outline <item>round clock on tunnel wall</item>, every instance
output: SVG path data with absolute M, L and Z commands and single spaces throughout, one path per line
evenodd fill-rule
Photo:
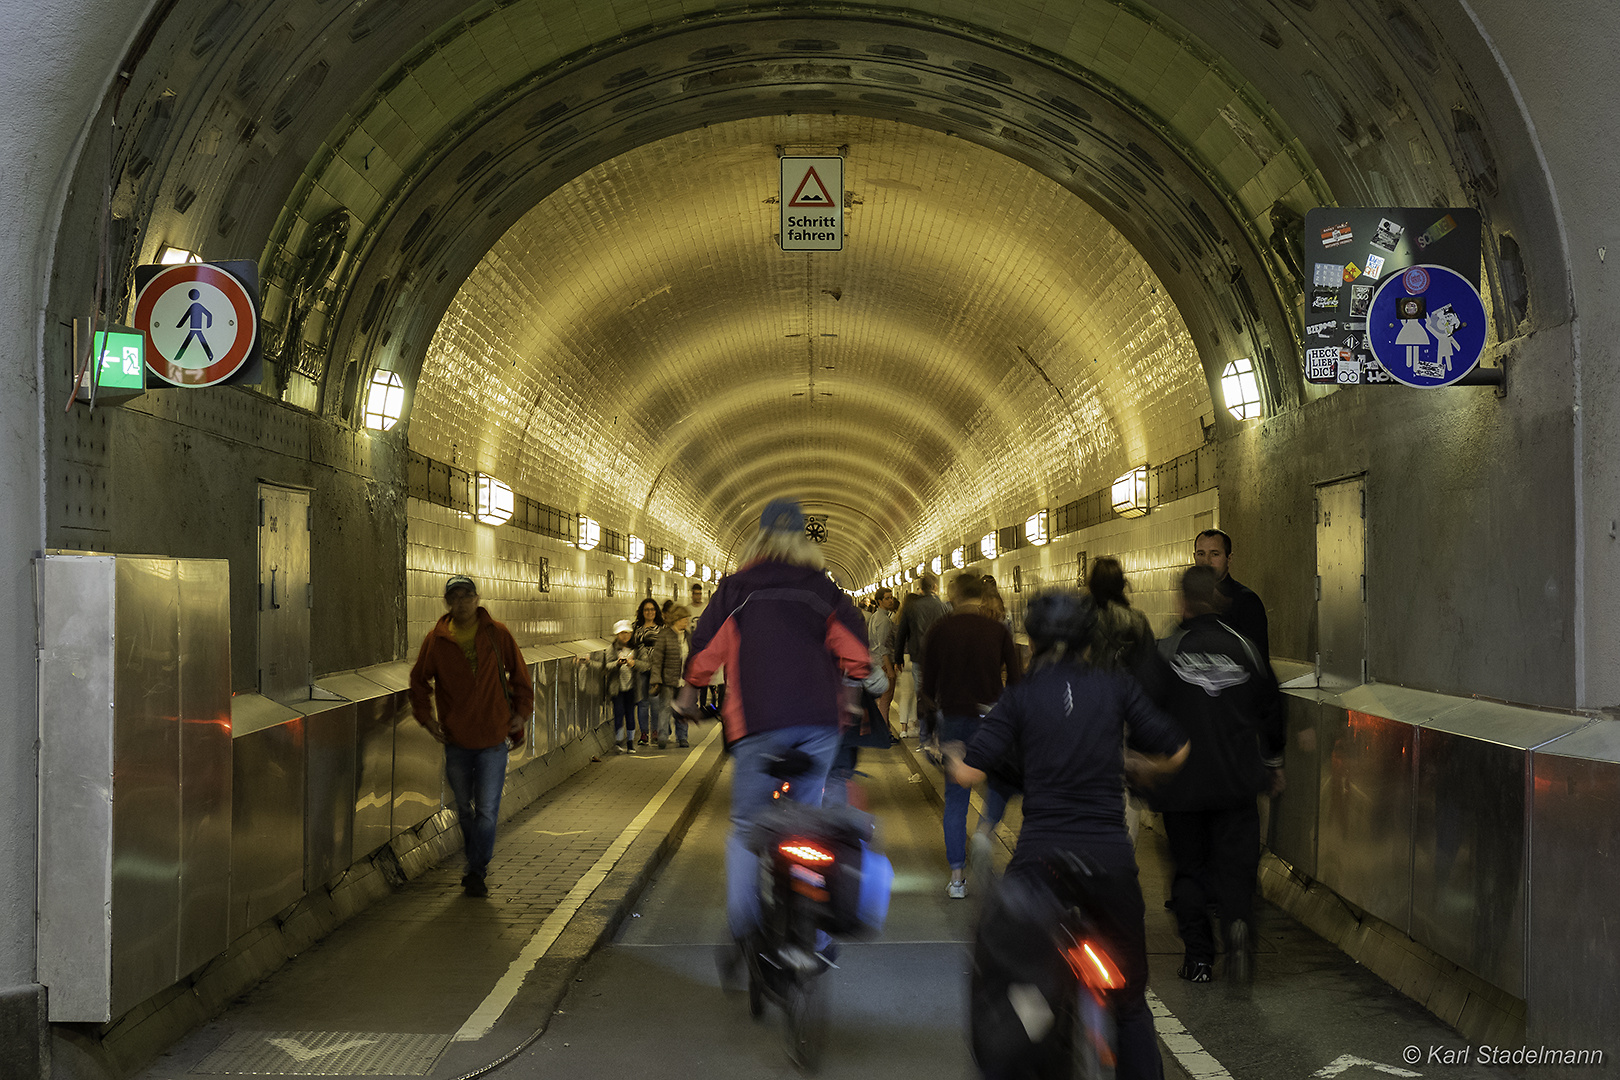
M 808 518 L 805 527 L 806 536 L 818 543 L 824 543 L 827 538 L 827 528 L 824 518 Z

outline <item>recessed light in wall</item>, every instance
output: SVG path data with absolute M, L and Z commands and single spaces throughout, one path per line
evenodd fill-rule
M 645 541 L 631 533 L 628 539 L 629 562 L 638 564 L 644 560 L 646 553 Z
M 961 569 L 965 567 L 965 553 L 963 547 L 956 547 L 951 553 L 951 563 L 954 568 Z
M 703 581 L 708 582 L 712 580 L 713 574 L 712 568 L 707 565 L 700 566 L 700 575 Z
M 662 556 L 661 565 L 661 569 L 667 573 L 673 570 L 675 559 L 673 555 L 666 550 Z
M 690 578 L 696 575 L 697 565 L 692 559 L 686 559 L 684 563 L 684 576 Z
M 934 556 L 929 563 L 930 572 L 936 576 L 942 573 L 942 558 L 938 556 Z
M 979 546 L 981 556 L 989 561 L 998 557 L 997 540 L 997 535 L 994 531 L 981 537 Z

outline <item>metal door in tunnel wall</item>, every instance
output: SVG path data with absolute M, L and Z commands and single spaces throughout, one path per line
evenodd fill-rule
M 311 527 L 309 491 L 260 483 L 258 490 L 259 523 L 258 642 L 259 692 L 276 701 L 306 700 L 309 696 L 310 667 L 310 543 Z
M 1366 613 L 1365 502 L 1365 477 L 1360 477 L 1317 486 L 1316 499 L 1318 674 L 1322 688 L 1341 688 L 1358 685 L 1366 681 L 1367 618 Z

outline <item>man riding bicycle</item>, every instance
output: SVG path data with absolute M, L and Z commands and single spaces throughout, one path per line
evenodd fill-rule
M 828 772 L 839 747 L 843 676 L 862 680 L 871 668 L 864 621 L 844 592 L 826 575 L 821 549 L 804 534 L 805 517 L 796 501 L 775 500 L 764 509 L 759 533 L 742 549 L 739 569 L 718 585 L 694 636 L 685 678 L 691 686 L 704 686 L 723 665 L 728 688 L 720 713 L 725 740 L 733 758 L 731 829 L 726 848 L 728 924 L 736 946 L 722 958 L 722 976 L 734 982 L 743 941 L 760 927 L 757 862 L 748 847 L 749 836 L 778 783 L 767 772 L 771 761 L 795 749 L 810 757 L 812 768 L 793 782 L 788 795 L 797 801 L 819 806 Z
M 1143 903 L 1134 852 L 1126 827 L 1122 794 L 1123 750 L 1126 745 L 1144 755 L 1152 767 L 1168 771 L 1179 768 L 1189 754 L 1186 739 L 1171 719 L 1148 699 L 1132 677 L 1090 664 L 1087 649 L 1096 616 L 1090 601 L 1071 590 L 1051 590 L 1030 600 L 1025 623 L 1034 656 L 1028 676 L 1007 689 L 967 745 L 952 742 L 944 748 L 952 781 L 963 786 L 979 784 L 992 774 L 1023 789 L 1023 819 L 1016 849 L 1006 873 L 1007 881 L 1060 890 L 1051 869 L 1065 855 L 1079 855 L 1100 872 L 1088 888 L 1088 909 L 1124 977 L 1124 986 L 1111 996 L 1118 1032 L 1118 1080 L 1159 1080 L 1162 1073 L 1152 1016 L 1146 1003 L 1147 962 Z M 987 1078 L 1061 1072 L 1046 1045 L 1027 1048 L 1041 1062 L 996 1060 L 975 1037 L 977 1063 Z

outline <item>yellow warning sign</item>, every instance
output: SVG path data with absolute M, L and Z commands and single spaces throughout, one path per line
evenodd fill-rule
M 843 158 L 782 157 L 781 162 L 781 216 L 780 243 L 783 250 L 798 251 L 843 250 Z

